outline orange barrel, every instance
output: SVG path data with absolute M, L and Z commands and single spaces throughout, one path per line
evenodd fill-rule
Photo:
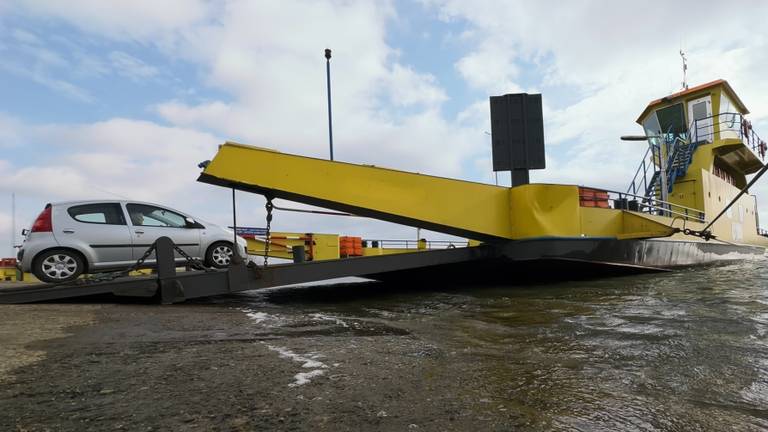
M 595 202 L 596 200 L 597 207 L 604 208 L 609 208 L 609 196 L 607 192 L 603 191 L 596 191 L 595 198 Z
M 339 236 L 339 252 L 341 256 L 346 256 L 350 255 L 353 251 L 354 245 L 350 238 L 346 236 Z
M 579 194 L 580 206 L 593 207 L 594 191 L 590 189 L 584 188 L 579 188 Z

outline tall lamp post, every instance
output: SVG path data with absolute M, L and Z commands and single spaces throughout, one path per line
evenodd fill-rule
M 15 252 L 16 252 L 15 246 L 16 230 L 16 213 L 15 192 L 12 192 L 11 197 L 12 216 L 11 219 L 11 241 L 10 239 L 12 257 L 16 256 Z
M 330 65 L 331 54 L 331 50 L 326 48 L 325 51 L 327 79 L 327 88 L 328 110 L 328 120 L 329 134 L 330 156 L 330 160 L 334 160 L 333 147 L 332 122 L 331 97 Z
M 491 142 L 491 147 L 493 146 L 492 137 L 491 133 L 487 131 L 484 131 L 484 134 L 488 135 Z M 494 171 L 495 181 L 495 183 L 498 187 L 498 172 L 496 171 Z

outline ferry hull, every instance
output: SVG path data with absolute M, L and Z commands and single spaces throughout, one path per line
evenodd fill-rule
M 494 253 L 487 259 L 443 266 L 428 267 L 402 271 L 365 275 L 370 278 L 385 281 L 436 281 L 454 283 L 500 283 L 507 284 L 570 280 L 666 271 L 679 267 L 711 264 L 742 260 L 765 258 L 766 248 L 755 246 L 720 243 L 658 239 L 636 240 L 592 239 L 537 239 L 509 242 L 497 246 Z

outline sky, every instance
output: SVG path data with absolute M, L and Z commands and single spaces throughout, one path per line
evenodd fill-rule
M 634 121 L 648 102 L 681 89 L 682 67 L 679 51 L 683 48 L 688 59 L 688 82 L 693 85 L 726 78 L 750 110 L 756 131 L 768 137 L 768 63 L 767 34 L 768 1 L 744 1 L 734 8 L 715 1 L 649 1 L 642 4 L 604 1 L 557 1 L 425 0 L 420 1 L 68 0 L 0 1 L 0 251 L 11 253 L 11 193 L 16 195 L 16 243 L 46 203 L 66 200 L 118 198 L 156 202 L 222 225 L 231 224 L 230 190 L 196 182 L 199 162 L 213 157 L 219 143 L 235 141 L 313 157 L 328 156 L 325 48 L 333 49 L 332 68 L 334 155 L 339 160 L 492 183 L 488 96 L 522 92 L 543 93 L 547 169 L 530 173 L 533 182 L 570 183 L 625 191 L 645 151 L 644 143 L 619 141 L 619 135 L 643 133 Z M 277 231 L 330 232 L 374 238 L 416 238 L 415 229 L 372 220 L 278 212 L 272 225 Z M 242 192 L 238 196 L 238 224 L 264 226 L 263 197 Z M 757 186 L 761 219 L 768 221 L 768 179 Z M 501 184 L 509 184 L 509 175 L 500 174 Z

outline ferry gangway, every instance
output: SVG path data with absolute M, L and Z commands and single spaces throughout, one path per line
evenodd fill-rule
M 431 269 L 436 271 L 461 264 L 493 259 L 496 251 L 488 246 L 459 247 L 389 255 L 359 257 L 322 261 L 299 262 L 259 266 L 236 258 L 228 269 L 208 269 L 177 272 L 174 244 L 168 237 L 161 237 L 153 244 L 157 260 L 155 274 L 138 276 L 123 276 L 112 279 L 97 276 L 93 281 L 83 280 L 61 284 L 36 284 L 0 283 L 0 304 L 12 304 L 37 302 L 103 295 L 122 297 L 144 298 L 166 304 L 181 302 L 189 299 L 234 293 L 245 291 L 352 276 L 379 275 L 416 269 Z

